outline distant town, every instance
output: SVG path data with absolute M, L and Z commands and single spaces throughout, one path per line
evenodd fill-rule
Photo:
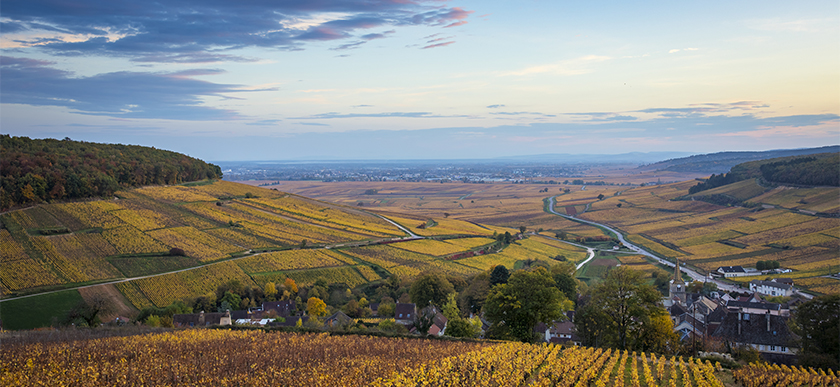
M 425 161 L 334 161 L 312 162 L 219 162 L 224 178 L 229 181 L 266 180 L 265 186 L 271 186 L 271 180 L 285 181 L 312 180 L 329 182 L 334 181 L 386 181 L 488 183 L 502 182 L 508 183 L 568 184 L 587 185 L 631 185 L 627 183 L 609 183 L 585 173 L 593 168 L 608 165 L 592 163 L 571 164 L 528 162 L 488 161 L 423 160 Z M 635 168 L 635 165 L 628 165 L 627 169 Z M 666 183 L 656 181 L 652 183 Z

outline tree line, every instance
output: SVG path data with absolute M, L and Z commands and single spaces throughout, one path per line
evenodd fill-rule
M 731 169 L 729 173 L 713 174 L 707 179 L 688 189 L 690 195 L 703 191 L 741 181 L 750 178 L 756 178 L 760 177 L 767 182 L 808 186 L 840 186 L 840 176 L 837 172 L 837 165 L 840 165 L 840 154 L 824 153 L 805 157 L 791 157 L 749 162 L 736 165 Z
M 130 145 L 89 143 L 81 141 L 48 139 L 31 139 L 27 137 L 13 137 L 9 135 L 0 135 L 0 205 L 0 209 L 7 209 L 14 206 L 56 200 L 112 196 L 117 190 L 147 185 L 179 184 L 185 182 L 221 178 L 221 169 L 217 166 L 179 153 L 147 147 Z
M 764 164 L 759 167 L 762 177 L 767 181 L 777 183 L 782 183 L 799 185 L 820 186 L 840 186 L 840 177 L 837 166 L 840 165 L 840 155 L 834 154 L 828 157 L 807 157 Z

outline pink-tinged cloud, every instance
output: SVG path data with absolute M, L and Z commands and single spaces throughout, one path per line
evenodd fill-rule
M 458 7 L 453 7 L 449 11 L 437 15 L 438 25 L 449 23 L 443 27 L 446 28 L 453 27 L 462 25 L 467 24 L 466 18 L 475 11 L 467 11 L 462 8 Z
M 443 27 L 445 28 L 455 27 L 458 26 L 463 25 L 469 23 L 466 21 L 458 21 L 460 22 L 453 23 L 446 26 Z
M 456 36 L 448 36 L 450 37 L 445 37 L 429 40 L 426 42 L 427 44 L 437 42 L 452 39 Z
M 448 46 L 448 45 L 456 43 L 453 41 L 449 41 L 451 42 L 447 42 L 430 45 L 423 47 L 422 48 L 422 49 L 426 49 L 440 47 Z

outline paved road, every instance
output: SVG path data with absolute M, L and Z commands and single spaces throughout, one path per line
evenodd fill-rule
M 559 213 L 554 210 L 555 202 L 555 197 L 551 197 L 548 209 L 553 214 L 576 221 L 585 223 L 604 228 L 615 234 L 618 240 L 626 247 L 634 251 L 635 253 L 647 256 L 666 266 L 675 266 L 674 263 L 663 259 L 627 241 L 619 231 L 606 225 L 578 218 L 564 214 Z M 681 266 L 680 270 L 688 275 L 694 280 L 702 282 L 713 282 L 717 285 L 719 289 L 726 291 L 746 291 L 743 288 L 713 279 L 709 279 L 704 275 L 685 267 Z

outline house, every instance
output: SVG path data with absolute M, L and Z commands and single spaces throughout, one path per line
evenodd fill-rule
M 715 270 L 726 278 L 732 277 L 747 276 L 747 271 L 743 267 L 739 266 L 722 266 Z
M 261 310 L 265 312 L 272 310 L 274 310 L 277 316 L 283 317 L 287 317 L 295 314 L 296 310 L 296 305 L 294 300 L 285 300 L 287 301 L 269 302 L 263 302 Z
M 792 286 L 794 285 L 794 282 L 792 278 L 776 278 L 772 280 L 772 281 L 780 283 L 785 284 Z
M 789 285 L 781 282 L 760 280 L 752 280 L 749 284 L 749 289 L 751 291 L 771 296 L 788 296 L 792 295 L 793 289 L 792 285 Z
M 565 320 L 563 321 L 556 321 L 549 325 L 545 331 L 545 338 L 547 342 L 566 345 L 571 344 L 577 346 L 581 346 L 581 339 L 577 336 L 574 324 L 571 320 Z
M 733 347 L 748 346 L 757 350 L 765 360 L 776 363 L 793 364 L 796 360 L 796 342 L 798 337 L 790 331 L 787 323 L 788 317 L 764 313 L 748 313 L 740 311 L 728 313 L 712 336 L 720 338 L 728 342 Z
M 772 315 L 783 316 L 789 315 L 789 309 L 783 309 L 781 305 L 777 303 L 761 302 L 728 301 L 725 306 L 731 311 L 738 311 L 750 314 L 761 314 L 768 313 Z
M 191 327 L 217 325 L 231 325 L 231 314 L 229 310 L 223 313 L 206 313 L 203 311 L 199 313 L 185 314 L 177 314 L 173 315 L 173 325 L 176 327 Z
M 397 303 L 395 307 L 395 312 L 394 317 L 396 322 L 405 325 L 412 325 L 414 320 L 416 316 L 416 307 L 414 303 Z
M 719 307 L 719 304 L 712 300 L 704 296 L 700 295 L 689 307 L 687 312 L 693 314 L 701 316 L 707 316 Z
M 736 298 L 732 300 L 736 301 L 743 302 L 758 303 L 762 303 L 766 301 L 762 298 L 762 297 L 757 294 L 759 293 L 753 293 L 753 294 L 746 296 L 739 296 Z
M 237 325 L 244 325 L 261 326 L 265 326 L 269 323 L 276 320 L 274 319 L 256 319 L 246 318 L 244 319 L 233 319 L 233 323 Z
M 429 329 L 427 334 L 435 336 L 440 336 L 444 335 L 448 323 L 448 319 L 440 312 L 435 310 L 435 316 L 434 316 L 432 325 Z
M 686 313 L 687 314 L 680 315 L 674 325 L 674 332 L 678 334 L 681 340 L 696 339 L 702 338 L 706 332 L 706 325 L 703 320 L 694 317 L 693 315 Z
M 338 311 L 325 319 L 324 325 L 324 329 L 337 328 L 342 328 L 348 326 L 352 324 L 354 320 L 342 311 Z

